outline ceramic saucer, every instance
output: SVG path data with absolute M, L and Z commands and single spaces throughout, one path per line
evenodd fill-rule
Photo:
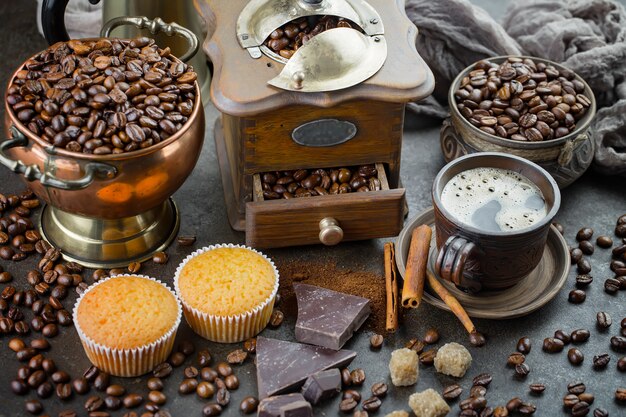
M 526 315 L 540 308 L 554 298 L 567 280 L 570 266 L 570 260 L 568 247 L 564 239 L 554 226 L 551 226 L 543 256 L 537 267 L 516 285 L 508 289 L 496 291 L 483 291 L 477 294 L 471 294 L 461 291 L 452 284 L 435 275 L 442 283 L 458 300 L 462 304 L 469 316 L 478 318 L 499 319 L 507 319 Z M 434 272 L 434 265 L 438 252 L 435 240 L 434 211 L 432 206 L 409 221 L 399 235 L 396 242 L 396 262 L 399 274 L 404 278 L 406 262 L 412 232 L 415 227 L 424 224 L 429 225 L 433 230 L 428 263 L 428 269 Z M 426 284 L 423 300 L 428 303 L 438 308 L 450 311 L 449 307 L 438 298 Z

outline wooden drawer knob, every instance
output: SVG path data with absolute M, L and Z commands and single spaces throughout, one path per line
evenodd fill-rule
M 320 231 L 319 236 L 319 241 L 325 245 L 330 246 L 336 245 L 342 241 L 344 234 L 342 229 L 336 219 L 330 217 L 326 217 L 319 222 Z

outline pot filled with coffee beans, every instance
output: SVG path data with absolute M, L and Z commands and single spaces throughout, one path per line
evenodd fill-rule
M 7 140 L 0 143 L 0 162 L 20 175 L 37 196 L 47 203 L 41 214 L 41 234 L 67 258 L 88 266 L 113 268 L 150 257 L 153 252 L 166 246 L 177 233 L 179 221 L 177 209 L 170 197 L 182 184 L 194 168 L 202 146 L 204 135 L 204 115 L 195 73 L 192 68 L 171 54 L 168 48 L 161 49 L 150 38 L 124 39 L 77 39 L 57 43 L 28 59 L 11 77 L 5 97 Z
M 435 86 L 433 74 L 418 54 L 413 44 L 418 30 L 407 18 L 401 3 L 382 0 L 287 0 L 283 1 L 263 0 L 208 1 L 195 3 L 199 11 L 214 26 L 204 47 L 214 66 L 211 99 L 222 114 L 214 127 L 216 147 L 231 227 L 246 232 L 246 244 L 257 247 L 276 247 L 321 243 L 333 246 L 339 242 L 397 235 L 402 228 L 405 211 L 405 191 L 399 182 L 400 160 L 405 103 L 429 95 Z
M 562 65 L 543 59 L 521 56 L 503 56 L 480 61 L 463 70 L 452 84 L 449 91 L 450 117 L 444 121 L 440 138 L 444 157 L 448 162 L 463 155 L 483 151 L 505 152 L 531 160 L 546 169 L 556 180 L 560 188 L 568 186 L 585 172 L 593 160 L 595 146 L 587 131 L 596 112 L 595 98 L 590 88 L 582 78 Z

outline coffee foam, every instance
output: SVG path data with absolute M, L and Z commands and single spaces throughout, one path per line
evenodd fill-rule
M 516 172 L 498 168 L 475 168 L 460 173 L 453 177 L 445 186 L 441 195 L 442 205 L 459 221 L 482 230 L 495 231 L 514 231 L 531 227 L 547 215 L 547 206 L 540 189 L 526 177 Z

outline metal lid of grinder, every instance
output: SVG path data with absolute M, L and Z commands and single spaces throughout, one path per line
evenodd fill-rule
M 375 9 L 363 0 L 253 0 L 248 3 L 239 16 L 237 23 L 237 38 L 240 45 L 247 50 L 252 58 L 259 59 L 263 54 L 286 65 L 279 75 L 267 82 L 271 85 L 289 91 L 314 92 L 332 91 L 347 88 L 363 82 L 378 72 L 387 58 L 387 46 L 382 19 Z M 273 31 L 285 24 L 303 16 L 330 15 L 350 20 L 359 26 L 364 33 L 354 29 L 338 27 L 319 33 L 298 49 L 289 60 L 285 59 L 274 53 L 263 44 Z

